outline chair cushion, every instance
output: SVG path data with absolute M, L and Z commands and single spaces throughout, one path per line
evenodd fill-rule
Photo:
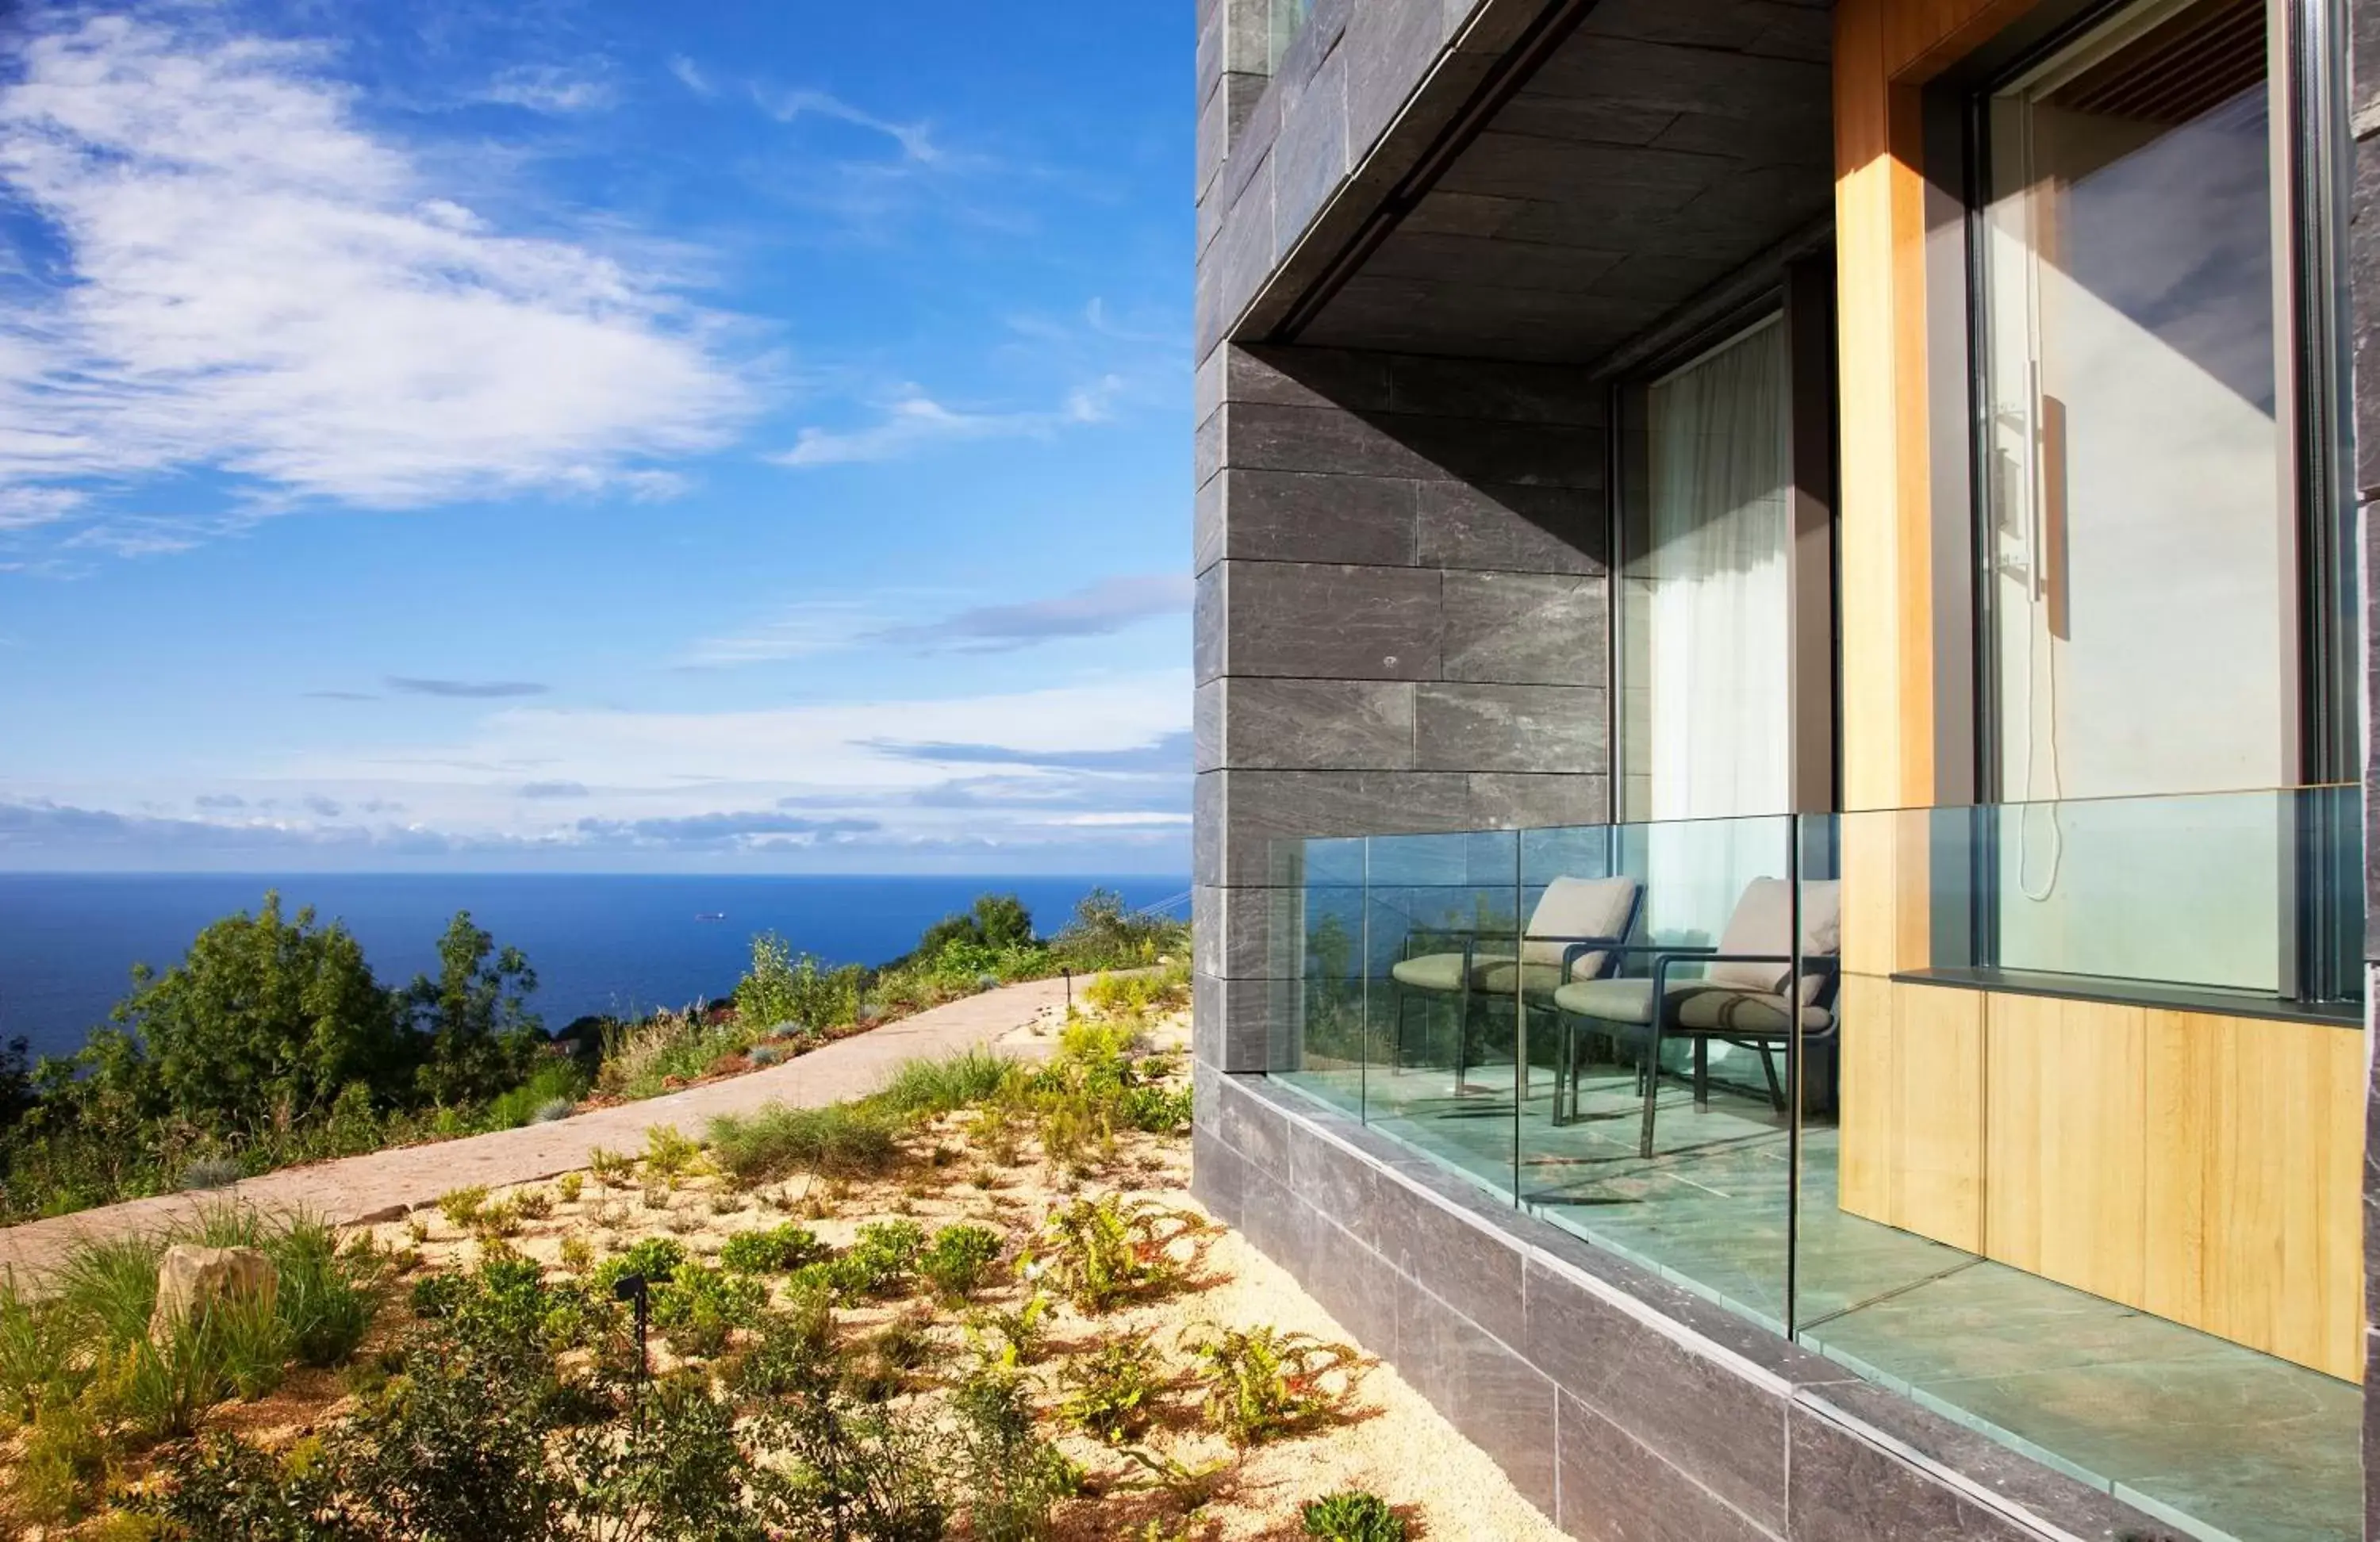
M 1751 992 L 1714 987 L 1700 980 L 1673 981 L 1668 989 L 1673 1013 L 1667 1026 L 1684 1031 L 1753 1037 L 1784 1034 L 1788 1023 L 1783 995 L 1776 992 Z M 1643 1026 L 1649 1023 L 1652 981 L 1645 977 L 1575 981 L 1554 991 L 1552 1003 L 1564 1013 L 1616 1024 Z M 1831 1026 L 1832 1016 L 1825 1008 L 1804 1005 L 1803 1018 L 1804 1032 L 1822 1031 Z
M 1396 962 L 1391 965 L 1390 976 L 1397 983 L 1417 990 L 1451 994 L 1463 990 L 1463 955 L 1458 953 L 1428 954 Z
M 1785 880 L 1760 878 L 1747 885 L 1718 944 L 1718 953 L 1784 955 L 1789 952 L 1791 889 Z M 1803 953 L 1806 956 L 1833 956 L 1840 947 L 1840 884 L 1832 880 L 1803 883 Z M 1790 966 L 1762 963 L 1716 963 L 1708 967 L 1705 983 L 1757 993 L 1780 991 Z M 1823 986 L 1824 976 L 1809 975 L 1803 979 L 1803 1001 L 1809 1002 Z
M 1532 941 L 1533 938 L 1561 939 L 1585 937 L 1616 938 L 1631 922 L 1639 885 L 1634 878 L 1582 879 L 1563 876 L 1549 881 L 1532 911 L 1520 950 L 1524 962 L 1559 968 L 1570 943 L 1561 941 Z M 1603 972 L 1604 953 L 1582 954 L 1573 966 L 1573 978 L 1591 978 Z
M 1492 996 L 1509 997 L 1514 993 L 1517 968 L 1521 983 L 1530 996 L 1542 1000 L 1560 982 L 1559 963 L 1541 965 L 1491 955 L 1484 958 L 1475 957 L 1471 987 L 1475 991 Z M 1409 989 L 1453 995 L 1463 989 L 1461 953 L 1428 954 L 1393 963 L 1390 971 L 1391 978 Z

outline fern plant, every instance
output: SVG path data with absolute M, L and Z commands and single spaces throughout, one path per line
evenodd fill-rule
M 1339 1409 L 1352 1390 L 1344 1375 L 1358 1359 L 1354 1348 L 1303 1333 L 1259 1326 L 1247 1330 L 1221 1330 L 1191 1346 L 1197 1364 L 1196 1376 L 1207 1390 L 1201 1410 L 1208 1426 L 1241 1449 L 1306 1428 Z

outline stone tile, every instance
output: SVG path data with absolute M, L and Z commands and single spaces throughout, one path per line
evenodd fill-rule
M 1241 1224 L 1246 1165 L 1239 1154 L 1194 1124 L 1193 1135 L 1191 1193 L 1220 1223 L 1237 1229 Z
M 1413 479 L 1438 475 L 1431 461 L 1402 443 L 1400 437 L 1432 420 L 1378 415 L 1369 418 L 1335 407 L 1309 407 L 1233 401 L 1226 404 L 1220 460 L 1233 469 L 1321 472 L 1343 475 Z
M 1383 412 L 1392 407 L 1390 355 L 1308 346 L 1235 346 L 1230 349 L 1225 395 L 1232 402 Z
M 1791 1490 L 1787 1502 L 1793 1542 L 2039 1542 L 2039 1533 L 1985 1508 L 1888 1452 L 1855 1437 L 1811 1410 L 1796 1407 L 1791 1414 Z
M 1397 1275 L 1396 1364 L 1400 1373 L 1453 1426 L 1498 1463 L 1523 1496 L 1549 1514 L 1554 1508 L 1555 1390 L 1550 1382 L 1450 1303 L 1401 1273 Z
M 1441 677 L 1450 681 L 1602 687 L 1609 680 L 1609 610 L 1606 580 L 1601 577 L 1480 572 L 1449 572 L 1442 582 L 1443 635 Z M 1524 770 L 1570 769 L 1530 765 Z
M 1245 187 L 1234 192 L 1211 259 L 1218 266 L 1218 319 L 1222 328 L 1231 329 L 1272 270 L 1273 201 L 1272 163 L 1269 150 L 1258 162 Z M 1232 168 L 1227 164 L 1225 181 L 1227 191 Z
M 1523 1344 L 1525 1323 L 1523 1300 L 1523 1255 L 1510 1239 L 1460 1218 L 1438 1203 L 1398 1184 L 1383 1183 L 1378 1190 L 1377 1246 L 1394 1267 L 1439 1297 L 1461 1304 L 1464 1312 L 1484 1330 L 1515 1347 Z
M 1226 562 L 1212 571 L 1227 576 L 1222 612 L 1230 640 L 1227 666 L 1232 674 L 1369 680 L 1427 680 L 1437 677 L 1440 665 L 1440 576 L 1435 571 L 1344 565 Z
M 1430 480 L 1416 485 L 1415 562 L 1443 568 L 1502 570 L 1545 574 L 1599 575 L 1606 571 L 1609 531 L 1601 494 L 1574 489 L 1478 485 Z
M 1351 475 L 1294 473 L 1233 468 L 1220 480 L 1217 523 L 1220 555 L 1254 560 L 1397 565 L 1413 565 L 1415 555 L 1416 484 L 1409 480 Z
M 1324 1218 L 1325 1210 L 1315 1220 L 1304 1287 L 1361 1349 L 1378 1357 L 1393 1361 L 1396 1346 L 1398 1274 L 1383 1259 L 1342 1227 Z
M 1536 829 L 1609 822 L 1612 806 L 1607 774 L 1551 774 L 1474 772 L 1466 776 L 1471 827 L 1488 830 Z
M 1285 1184 L 1290 1175 L 1289 1123 L 1281 1112 L 1225 1079 L 1220 1086 L 1210 1123 L 1215 1136 L 1239 1152 L 1254 1168 Z
M 1275 172 L 1274 261 L 1278 261 L 1303 236 L 1314 215 L 1345 177 L 1348 166 L 1346 126 L 1346 53 L 1337 50 L 1324 62 L 1288 108 L 1274 148 Z
M 1289 978 L 1297 959 L 1273 960 L 1269 951 L 1270 940 L 1277 930 L 1289 947 L 1296 947 L 1295 913 L 1302 897 L 1300 891 L 1270 888 L 1228 888 L 1198 884 L 1193 889 L 1195 968 L 1218 978 Z
M 1229 781 L 1229 792 L 1220 783 L 1211 796 L 1219 815 L 1211 867 L 1196 867 L 1197 881 L 1258 885 L 1286 881 L 1288 873 L 1281 843 L 1294 839 L 1467 828 L 1471 795 L 1461 773 L 1342 771 L 1319 771 L 1238 770 L 1206 774 Z M 1200 852 L 1204 828 L 1194 832 L 1194 863 Z
M 1415 762 L 1424 770 L 1586 773 L 1602 769 L 1609 756 L 1605 692 L 1599 688 L 1550 686 L 1448 684 L 1424 684 L 1417 690 L 1415 711 Z
M 1325 1222 L 1283 1182 L 1255 1162 L 1249 1162 L 1245 1171 L 1240 1230 L 1253 1245 L 1303 1283 L 1310 1278 L 1316 1233 Z
M 1224 514 L 1227 482 L 1219 476 L 1198 484 L 1194 493 L 1192 530 L 1191 571 L 1194 576 L 1203 574 L 1225 554 L 1225 535 Z
M 1220 705 L 1217 725 L 1219 763 L 1237 768 L 1363 770 L 1410 770 L 1415 762 L 1415 685 L 1398 682 L 1280 679 L 1241 676 L 1201 689 L 1229 692 Z
M 1231 564 L 1217 563 L 1198 573 L 1194 590 L 1193 619 L 1193 680 L 1202 683 L 1222 676 L 1228 664 L 1231 635 L 1228 629 L 1228 586 L 1231 576 Z
M 1195 883 L 1220 884 L 1225 881 L 1228 771 L 1201 771 L 1193 776 L 1192 868 Z
M 1397 413 L 1601 428 L 1608 419 L 1609 388 L 1584 370 L 1443 358 L 1398 357 L 1391 363 L 1391 409 Z
M 1377 1249 L 1381 1246 L 1378 1208 L 1381 1193 L 1378 1165 L 1324 1138 L 1307 1120 L 1289 1121 L 1290 1184 L 1302 1197 L 1367 1246 Z
M 1593 1542 L 1759 1542 L 1781 1535 L 1754 1523 L 1633 1440 L 1626 1431 L 1564 1394 L 1558 1399 L 1556 1524 L 1569 1535 Z
M 1636 1441 L 1749 1517 L 1774 1531 L 1785 1526 L 1787 1439 L 1785 1398 L 1715 1359 L 1693 1351 L 1563 1277 L 1532 1265 L 1527 1275 L 1524 1351 L 1562 1390 L 1630 1433 Z
M 1220 1070 L 1237 1075 L 1258 1074 L 1273 1069 L 1279 1053 L 1286 1048 L 1289 1019 L 1283 1011 L 1293 983 L 1258 978 L 1222 978 L 1193 971 L 1192 984 L 1194 1016 L 1194 1052 Z
M 1192 766 L 1194 772 L 1220 770 L 1224 766 L 1222 733 L 1225 693 L 1229 681 L 1219 677 L 1202 679 L 1193 689 Z
M 1367 0 L 1353 8 L 1340 49 L 1349 58 L 1348 96 L 1349 141 L 1357 159 L 1374 142 L 1428 73 L 1447 35 L 1448 23 L 1441 0 Z
M 1429 467 L 1417 475 L 1478 484 L 1559 487 L 1600 491 L 1607 480 L 1605 435 L 1599 431 L 1564 425 L 1414 416 L 1380 417 L 1371 420 L 1393 434 L 1408 452 Z M 1227 455 L 1236 464 L 1235 447 L 1227 447 Z

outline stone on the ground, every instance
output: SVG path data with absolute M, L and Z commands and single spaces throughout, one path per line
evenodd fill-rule
M 160 1262 L 155 1303 L 149 1329 L 153 1341 L 169 1337 L 178 1323 L 225 1300 L 256 1302 L 268 1311 L 276 1301 L 277 1276 L 269 1257 L 257 1249 L 243 1247 L 216 1248 L 176 1244 L 166 1250 Z

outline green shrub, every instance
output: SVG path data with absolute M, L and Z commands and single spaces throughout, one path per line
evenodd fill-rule
M 1014 1072 L 1014 1062 L 983 1048 L 974 1048 L 938 1059 L 915 1059 L 903 1062 L 867 1101 L 904 1121 L 916 1122 L 962 1109 L 997 1095 Z
M 982 1308 L 969 1314 L 963 1327 L 967 1340 L 978 1360 L 988 1370 L 1011 1371 L 1038 1362 L 1048 1341 L 1046 1321 L 1050 1299 L 1037 1288 L 1018 1308 Z
M 219 1435 L 169 1448 L 160 1465 L 167 1482 L 147 1487 L 129 1500 L 128 1512 L 154 1518 L 176 1542 L 320 1542 L 334 1533 L 322 1524 L 322 1513 L 328 1506 L 330 1485 L 315 1442 L 304 1442 L 289 1461 L 281 1461 L 235 1437 Z
M 600 1264 L 589 1278 L 589 1290 L 607 1297 L 620 1280 L 631 1275 L 641 1276 L 655 1289 L 671 1280 L 686 1261 L 686 1247 L 672 1237 L 645 1237 L 622 1253 Z
M 739 1184 L 766 1182 L 797 1172 L 837 1178 L 878 1175 L 891 1169 L 901 1157 L 894 1121 L 881 1110 L 858 1104 L 840 1103 L 809 1110 L 771 1103 L 747 1115 L 722 1115 L 709 1126 L 709 1142 L 721 1167 Z
M 1138 1439 L 1148 1428 L 1160 1379 L 1158 1355 L 1146 1335 L 1132 1335 L 1103 1341 L 1096 1349 L 1069 1362 L 1059 1374 L 1063 1393 L 1059 1415 L 1071 1426 L 1112 1446 Z
M 80 1520 L 96 1507 L 108 1472 L 111 1452 L 106 1439 L 88 1409 L 79 1401 L 60 1400 L 42 1405 L 24 1441 L 13 1476 L 12 1510 L 20 1519 L 50 1524 L 68 1524 Z
M 990 1273 L 1003 1247 L 998 1234 L 981 1226 L 952 1225 L 937 1231 L 930 1245 L 916 1257 L 915 1268 L 945 1299 L 956 1301 L 971 1297 Z
M 970 1535 L 986 1542 L 1038 1542 L 1050 1535 L 1051 1512 L 1057 1501 L 1082 1489 L 1085 1474 L 1038 1434 L 1019 1378 L 987 1374 L 971 1378 L 955 1391 L 951 1402 L 959 1427 L 961 1475 L 966 1491 Z
M 745 1232 L 727 1238 L 720 1250 L 721 1266 L 735 1273 L 761 1274 L 791 1271 L 826 1257 L 830 1252 L 810 1231 L 789 1221 L 773 1229 Z
M 917 1223 L 904 1220 L 862 1224 L 857 1230 L 855 1243 L 844 1256 L 866 1281 L 867 1293 L 880 1295 L 894 1293 L 906 1279 L 926 1246 L 926 1235 Z
M 1408 1523 L 1374 1494 L 1353 1490 L 1307 1501 L 1300 1510 L 1304 1534 L 1326 1542 L 1408 1542 Z
M 0 1278 L 0 1425 L 31 1422 L 42 1402 L 55 1396 L 78 1396 L 87 1380 L 83 1337 L 72 1317 L 54 1302 L 36 1300 L 20 1290 L 12 1270 Z
M 644 1169 L 650 1176 L 674 1187 L 679 1179 L 691 1173 L 698 1166 L 701 1158 L 701 1145 L 670 1125 L 655 1125 L 647 1130 L 647 1153 L 644 1159 Z
M 369 1331 L 385 1299 L 382 1261 L 366 1246 L 342 1249 L 335 1232 L 322 1220 L 299 1216 L 265 1245 L 277 1274 L 276 1310 L 287 1330 L 290 1351 L 300 1364 L 319 1367 L 335 1366 L 352 1355 Z
M 109 1347 L 125 1345 L 145 1337 L 155 1304 L 158 1266 L 168 1242 L 159 1234 L 126 1234 L 117 1236 L 86 1238 L 76 1243 L 51 1279 L 58 1309 L 81 1324 L 85 1332 Z
M 1309 1335 L 1261 1326 L 1250 1330 L 1220 1330 L 1193 1346 L 1197 1379 L 1207 1388 L 1202 1411 L 1208 1426 L 1241 1449 L 1308 1427 L 1342 1405 L 1350 1389 L 1343 1378 L 1356 1361 L 1355 1352 L 1348 1345 L 1327 1342 Z M 1335 1387 L 1325 1379 L 1335 1372 L 1343 1377 Z
M 680 1266 L 666 1284 L 652 1293 L 651 1321 L 665 1331 L 673 1347 L 687 1357 L 715 1357 L 728 1346 L 735 1330 L 754 1325 L 768 1302 L 767 1288 L 757 1281 L 693 1263 Z
M 491 1130 L 509 1129 L 568 1115 L 589 1090 L 589 1075 L 577 1061 L 565 1058 L 548 1058 L 540 1062 L 523 1083 L 495 1097 L 487 1106 L 481 1123 Z M 559 1106 L 560 1112 L 549 1112 L 549 1106 Z
M 1119 1196 L 1082 1196 L 1051 1212 L 1043 1228 L 1043 1248 L 1029 1260 L 1055 1289 L 1084 1313 L 1099 1314 L 1132 1300 L 1146 1299 L 1172 1287 L 1184 1274 L 1184 1265 L 1172 1255 L 1174 1245 L 1205 1230 L 1203 1221 L 1187 1212 L 1169 1210 L 1144 1200 L 1126 1204 Z
M 441 1542 L 504 1542 L 561 1536 L 563 1485 L 548 1462 L 548 1437 L 573 1408 L 554 1394 L 550 1361 L 504 1352 L 492 1355 L 470 1334 L 441 1330 L 413 1340 L 401 1351 L 402 1372 L 369 1396 L 325 1439 L 325 1466 L 337 1476 L 346 1506 L 364 1536 L 437 1539 Z

